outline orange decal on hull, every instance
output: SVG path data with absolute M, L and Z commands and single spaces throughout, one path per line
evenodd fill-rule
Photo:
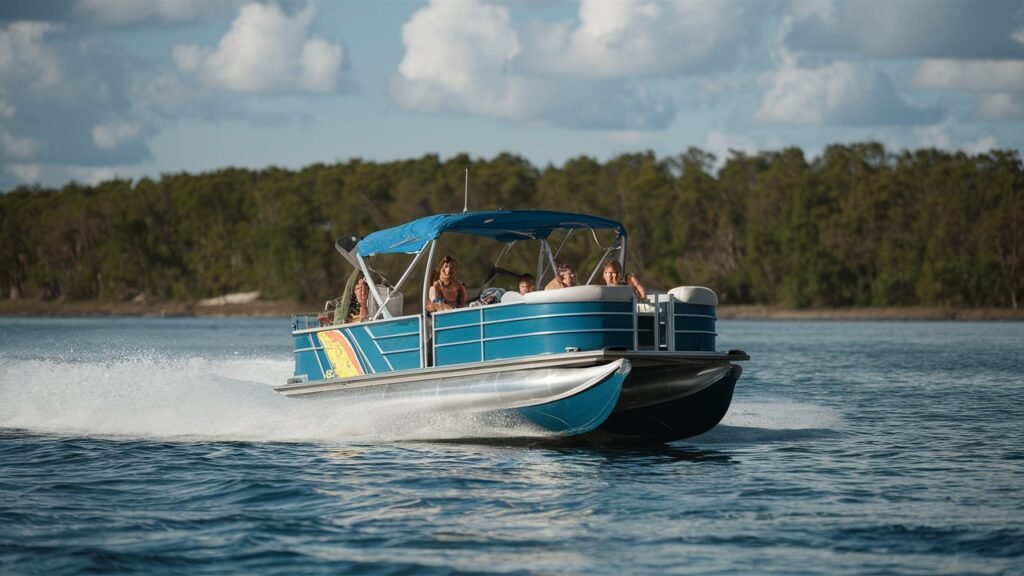
M 346 337 L 338 330 L 319 332 L 317 336 L 321 343 L 332 367 L 331 374 L 325 373 L 326 378 L 336 377 L 341 378 L 361 375 L 365 373 L 359 361 L 358 356 Z

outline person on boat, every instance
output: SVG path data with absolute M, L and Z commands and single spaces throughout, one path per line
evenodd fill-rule
M 528 273 L 525 273 L 520 276 L 518 283 L 518 292 L 523 295 L 532 292 L 536 290 L 536 282 L 534 276 Z
M 354 273 L 354 279 L 350 278 L 346 285 L 346 289 L 352 288 L 348 298 L 344 295 L 332 300 L 328 300 L 325 304 L 324 311 L 319 314 L 319 322 L 320 326 L 366 321 L 369 317 L 369 287 L 362 273 Z
M 350 304 L 347 322 L 365 322 L 369 317 L 369 307 L 368 303 L 369 293 L 369 287 L 364 277 L 360 274 L 353 289 L 354 297 Z
M 576 275 L 575 270 L 570 264 L 562 263 L 557 265 L 557 272 L 554 278 L 545 286 L 544 290 L 550 290 L 575 286 L 576 284 Z
M 427 311 L 434 312 L 464 307 L 467 300 L 466 288 L 456 277 L 456 273 L 458 264 L 456 258 L 446 254 L 441 260 L 437 268 L 437 280 L 431 283 L 428 293 L 428 300 L 426 304 Z
M 623 277 L 621 265 L 617 260 L 610 259 L 604 262 L 602 269 L 602 276 L 606 285 L 629 285 L 632 289 L 638 301 L 646 301 L 646 291 L 636 275 L 631 273 Z

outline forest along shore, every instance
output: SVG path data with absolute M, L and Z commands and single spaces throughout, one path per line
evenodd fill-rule
M 0 301 L 0 316 L 50 316 L 65 317 L 88 316 L 207 317 L 285 317 L 302 312 L 314 312 L 322 308 L 322 304 L 302 303 L 292 300 L 259 300 L 238 304 L 202 305 L 195 302 L 172 301 L 147 303 L 86 301 L 64 302 L 28 299 Z M 912 307 L 865 307 L 796 309 L 770 306 L 742 305 L 735 306 L 723 305 L 718 307 L 718 318 L 723 319 L 774 320 L 961 320 L 969 321 L 984 320 L 1024 321 L 1024 309 L 988 308 Z
M 680 155 L 624 154 L 600 163 L 586 156 L 539 168 L 512 154 L 500 154 L 489 161 L 458 154 L 445 161 L 435 155 L 380 163 L 361 160 L 313 165 L 298 170 L 229 168 L 201 174 L 166 174 L 158 178 L 108 180 L 90 187 L 73 182 L 59 189 L 23 187 L 0 194 L 0 299 L 64 301 L 129 301 L 142 295 L 152 302 L 199 300 L 209 295 L 257 291 L 268 300 L 317 301 L 344 286 L 350 270 L 333 248 L 337 237 L 381 230 L 431 214 L 448 213 L 462 209 L 465 169 L 471 170 L 473 209 L 543 209 L 594 214 L 620 220 L 629 232 L 628 269 L 639 273 L 647 286 L 709 286 L 727 303 L 792 307 L 908 307 L 1024 308 L 1024 164 L 1016 149 L 971 155 L 938 150 L 888 151 L 877 142 L 829 146 L 816 158 L 796 148 L 752 154 L 731 153 L 723 160 L 693 147 Z M 497 244 L 451 240 L 462 270 L 484 272 L 496 262 Z M 592 245 L 585 236 L 558 238 L 560 261 L 592 265 Z M 533 270 L 537 256 L 510 252 L 502 267 L 514 270 Z M 395 273 L 383 257 L 379 271 Z

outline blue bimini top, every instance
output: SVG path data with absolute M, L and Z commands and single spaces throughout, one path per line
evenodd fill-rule
M 399 226 L 371 233 L 358 243 L 358 253 L 363 257 L 392 253 L 417 253 L 429 242 L 445 232 L 456 232 L 489 238 L 502 242 L 517 240 L 535 240 L 546 239 L 555 229 L 615 229 L 622 238 L 626 236 L 625 228 L 618 221 L 582 214 L 536 210 L 503 210 L 457 214 L 442 214 L 421 218 Z

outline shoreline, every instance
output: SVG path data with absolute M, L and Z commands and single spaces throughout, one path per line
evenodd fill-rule
M 276 301 L 259 300 L 245 303 L 212 305 L 201 305 L 196 302 L 173 301 L 150 303 L 85 301 L 79 302 L 63 302 L 25 299 L 0 301 L 0 316 L 97 317 L 290 317 L 293 313 L 314 312 L 322 308 L 322 304 L 302 303 L 288 300 Z M 853 321 L 859 320 L 926 321 L 1024 321 L 1024 309 L 984 308 L 908 307 L 829 308 L 797 309 L 757 305 L 723 305 L 718 307 L 718 318 L 734 320 L 830 320 Z
M 870 320 L 891 321 L 1024 321 L 1024 309 L 992 308 L 903 307 L 864 307 L 797 309 L 756 305 L 718 306 L 718 319 L 803 321 L 810 320 L 860 321 Z

